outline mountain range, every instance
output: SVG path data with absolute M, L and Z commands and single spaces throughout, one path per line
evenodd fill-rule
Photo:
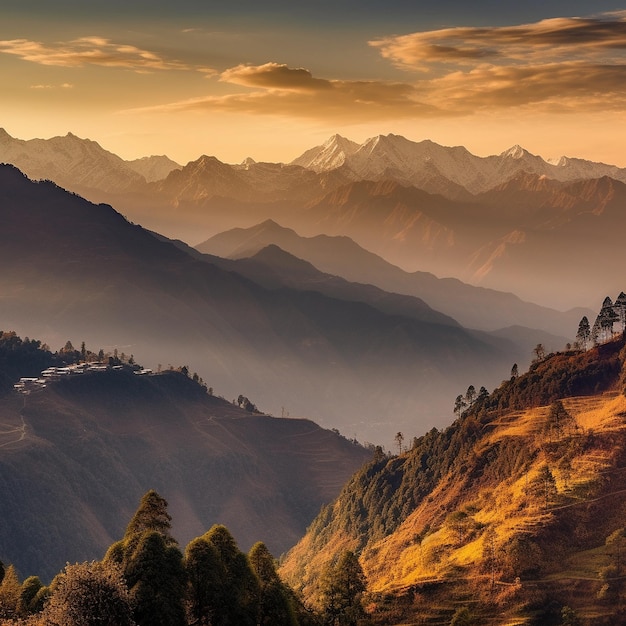
M 323 235 L 304 237 L 270 219 L 250 228 L 237 228 L 218 234 L 195 247 L 201 252 L 233 259 L 253 258 L 271 246 L 276 246 L 300 259 L 307 261 L 321 271 L 334 276 L 340 276 L 353 283 L 370 284 L 387 291 L 421 298 L 436 310 L 448 315 L 465 327 L 490 331 L 516 326 L 542 330 L 560 337 L 561 341 L 554 348 L 562 346 L 575 330 L 583 315 L 592 316 L 592 311 L 577 308 L 565 313 L 523 301 L 513 294 L 474 286 L 452 278 L 440 279 L 428 272 L 407 272 L 391 264 L 381 257 L 366 250 L 347 237 Z M 307 281 L 300 275 L 298 279 L 302 284 Z
M 422 317 L 349 297 L 285 286 L 265 287 L 215 260 L 200 258 L 128 221 L 107 205 L 94 205 L 47 182 L 33 183 L 12 166 L 0 167 L 0 188 L 2 192 L 0 248 L 3 325 L 24 335 L 37 336 L 53 346 L 84 341 L 90 346 L 114 346 L 155 367 L 166 353 L 174 363 L 184 363 L 228 397 L 242 393 L 268 412 L 281 415 L 284 406 L 292 415 L 305 415 L 363 441 L 388 442 L 398 430 L 416 431 L 447 422 L 452 397 L 470 384 L 492 386 L 510 369 L 512 362 L 528 359 L 529 347 L 521 348 L 507 340 L 469 331 L 414 299 L 410 301 L 411 311 L 422 310 Z
M 517 145 L 512 147 L 498 155 L 479 157 L 472 154 L 463 146 L 445 147 L 428 140 L 413 142 L 401 136 L 389 134 L 372 137 L 360 145 L 335 134 L 324 144 L 310 149 L 291 163 L 319 172 L 343 169 L 352 180 L 392 180 L 414 186 L 429 192 L 459 199 L 468 199 L 468 193 L 474 195 L 483 193 L 506 182 L 522 172 L 564 182 L 607 176 L 626 183 L 626 168 L 574 158 L 562 157 L 547 161 Z
M 415 142 L 393 135 L 375 137 L 359 145 L 337 135 L 288 164 L 258 163 L 248 159 L 238 165 L 229 165 L 206 155 L 181 167 L 162 156 L 127 163 L 94 143 L 71 135 L 45 140 L 20 141 L 0 132 L 0 160 L 16 164 L 33 178 L 46 178 L 93 201 L 110 203 L 132 220 L 162 234 L 193 243 L 234 227 L 250 227 L 270 218 L 307 236 L 322 234 L 349 236 L 362 246 L 406 270 L 431 272 L 439 277 L 454 277 L 473 284 L 514 293 L 523 299 L 560 309 L 589 304 L 621 288 L 603 267 L 619 262 L 617 234 L 623 229 L 626 169 L 569 157 L 547 161 L 517 146 L 498 155 L 478 158 L 462 147 L 443 147 L 429 141 Z M 591 286 L 587 301 L 581 303 L 570 285 L 582 282 Z

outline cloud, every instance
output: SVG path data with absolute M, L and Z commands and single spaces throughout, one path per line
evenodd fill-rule
M 132 110 L 135 112 L 200 111 L 205 110 L 257 114 L 283 115 L 313 119 L 327 119 L 360 122 L 387 118 L 440 115 L 434 106 L 420 101 L 418 91 L 413 85 L 405 83 L 378 81 L 356 81 L 334 80 L 315 78 L 310 71 L 302 68 L 290 68 L 286 65 L 272 62 L 257 66 L 241 65 L 228 69 L 221 73 L 219 81 L 246 88 L 253 91 L 222 96 L 209 96 L 178 101 L 163 105 Z
M 385 38 L 369 42 L 371 46 L 378 48 L 382 56 L 401 68 L 418 72 L 414 85 L 420 88 L 425 103 L 435 103 L 447 113 L 469 114 L 481 110 L 523 108 L 539 111 L 575 112 L 623 109 L 626 105 L 626 10 L 587 18 L 553 18 L 530 24 L 499 27 L 462 27 L 441 29 Z
M 287 65 L 270 62 L 259 66 L 240 65 L 222 72 L 220 79 L 225 82 L 250 87 L 259 87 L 292 91 L 303 91 L 330 90 L 333 86 L 332 81 L 314 78 L 309 70 L 302 68 L 290 69 Z
M 623 61 L 626 50 L 626 12 L 617 12 L 591 18 L 556 18 L 544 20 L 531 24 L 501 27 L 462 27 L 434 30 L 384 38 L 368 42 L 372 46 L 378 48 L 383 56 L 402 68 L 423 71 L 439 70 L 441 64 L 472 64 L 478 60 L 499 64 L 515 62 L 527 63 L 541 59 L 545 61 L 566 60 L 583 60 L 607 58 Z
M 32 89 L 42 89 L 46 90 L 51 89 L 70 89 L 74 87 L 74 85 L 69 83 L 63 83 L 59 85 L 39 84 L 29 86 Z
M 219 111 L 306 118 L 331 122 L 355 123 L 400 119 L 465 116 L 496 111 L 558 112 L 617 111 L 626 109 L 626 10 L 590 18 L 555 18 L 531 24 L 501 27 L 468 27 L 450 28 L 391 37 L 370 42 L 384 57 L 403 69 L 413 71 L 405 81 L 364 80 L 360 81 L 316 77 L 309 69 L 271 62 L 260 65 L 238 65 L 219 73 L 219 82 L 233 87 L 231 93 L 176 101 L 140 111 Z
M 521 66 L 481 66 L 466 72 L 456 71 L 429 82 L 430 98 L 436 98 L 447 110 L 467 114 L 481 110 L 532 107 L 536 111 L 579 112 L 583 111 L 620 110 L 626 106 L 626 65 L 609 65 L 591 64 L 574 62 Z
M 24 39 L 0 40 L 0 52 L 13 55 L 27 61 L 49 66 L 74 67 L 82 67 L 88 65 L 122 68 L 138 71 L 171 70 L 195 70 L 207 72 L 207 68 L 199 68 L 174 60 L 167 60 L 154 53 L 131 45 L 115 43 L 108 39 L 99 37 L 83 37 L 72 41 L 49 44 Z

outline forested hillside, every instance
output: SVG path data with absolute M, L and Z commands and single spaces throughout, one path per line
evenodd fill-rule
M 514 375 L 490 394 L 482 390 L 449 428 L 416 437 L 406 451 L 390 458 L 382 453 L 355 475 L 335 502 L 323 509 L 302 540 L 288 555 L 280 571 L 314 603 L 319 596 L 318 583 L 321 571 L 346 548 L 356 552 L 369 582 L 371 620 L 379 624 L 446 624 L 460 608 L 472 624 L 560 624 L 562 610 L 570 609 L 586 624 L 622 624 L 619 599 L 623 593 L 619 555 L 626 531 L 623 524 L 626 511 L 626 447 L 625 346 L 624 335 L 590 349 L 540 356 L 526 374 Z

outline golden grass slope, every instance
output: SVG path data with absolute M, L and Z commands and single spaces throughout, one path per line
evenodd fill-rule
M 548 407 L 540 407 L 503 416 L 484 438 L 476 452 L 477 459 L 492 446 L 513 439 L 519 439 L 529 448 L 538 450 L 532 461 L 507 479 L 495 484 L 488 480 L 471 481 L 455 475 L 441 482 L 435 490 L 406 520 L 395 533 L 364 550 L 361 561 L 373 591 L 397 591 L 422 582 L 460 576 L 460 569 L 469 568 L 474 577 L 489 551 L 502 552 L 517 537 L 533 536 L 557 521 L 558 515 L 568 509 L 586 505 L 609 474 L 621 469 L 614 467 L 618 450 L 604 445 L 607 438 L 622 443 L 626 432 L 626 396 L 607 395 L 568 399 L 563 402 L 579 428 L 574 435 L 563 434 L 549 442 L 543 432 L 547 419 Z M 585 447 L 567 463 L 555 459 L 554 452 L 589 437 L 590 432 L 598 444 Z M 546 507 L 545 490 L 533 490 L 545 465 L 550 468 L 556 483 L 556 491 L 548 494 L 549 500 Z M 583 570 L 584 575 L 597 578 L 595 563 L 591 563 L 591 569 Z M 617 493 L 598 494 L 598 498 L 625 497 L 621 490 Z M 463 512 L 467 516 L 454 520 L 454 512 Z

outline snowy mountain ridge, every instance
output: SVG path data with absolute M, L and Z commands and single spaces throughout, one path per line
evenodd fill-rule
M 94 189 L 105 192 L 119 192 L 129 189 L 135 185 L 163 178 L 172 170 L 181 168 L 178 164 L 164 156 L 153 156 L 131 161 L 126 161 L 103 148 L 95 141 L 80 138 L 69 131 L 66 135 L 45 139 L 22 140 L 11 137 L 4 129 L 0 129 L 0 161 L 15 165 L 31 179 L 49 179 L 61 186 L 71 189 Z
M 563 157 L 547 160 L 532 154 L 517 144 L 498 155 L 483 157 L 475 156 L 462 146 L 445 147 L 428 140 L 414 142 L 398 135 L 389 134 L 376 136 L 359 145 L 338 135 L 331 137 L 325 144 L 309 150 L 291 162 L 318 172 L 327 171 L 341 167 L 353 180 L 390 178 L 413 185 L 432 193 L 443 193 L 442 184 L 445 179 L 453 186 L 461 186 L 472 194 L 482 193 L 507 181 L 523 171 L 563 182 L 568 182 L 584 178 L 598 178 L 607 176 L 626 183 L 626 168 L 575 158 Z

